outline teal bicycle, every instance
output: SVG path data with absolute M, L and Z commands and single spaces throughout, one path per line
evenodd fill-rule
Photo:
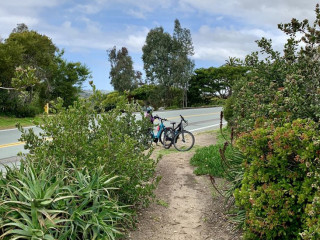
M 152 147 L 151 146 L 153 142 L 157 143 L 160 141 L 161 144 L 164 144 L 164 140 L 163 142 L 164 137 L 164 133 L 167 128 L 164 124 L 164 121 L 168 121 L 167 119 L 159 117 L 158 115 L 157 115 L 152 118 L 154 119 L 158 119 L 160 120 L 160 124 L 157 127 L 157 131 L 158 132 L 154 133 L 153 129 L 150 128 L 146 138 L 146 148 Z

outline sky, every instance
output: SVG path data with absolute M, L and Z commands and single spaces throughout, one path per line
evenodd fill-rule
M 318 0 L 198 0 L 0 0 L 0 35 L 2 39 L 6 39 L 17 24 L 23 23 L 27 25 L 29 29 L 48 36 L 59 49 L 64 49 L 65 53 L 64 57 L 67 61 L 80 62 L 90 69 L 93 81 L 97 89 L 113 91 L 109 77 L 110 65 L 106 51 L 114 46 L 118 49 L 126 47 L 134 63 L 134 69 L 142 72 L 144 77 L 142 57 L 142 49 L 147 35 L 150 30 L 161 25 L 167 33 L 173 34 L 174 20 L 178 19 L 182 27 L 190 30 L 193 42 L 195 53 L 192 57 L 196 68 L 218 67 L 224 64 L 229 57 L 237 57 L 242 59 L 253 51 L 259 50 L 255 41 L 265 37 L 273 40 L 274 49 L 281 50 L 287 38 L 276 26 L 280 23 L 288 23 L 292 18 L 313 20 L 315 15 L 314 10 Z M 90 89 L 88 82 L 84 83 L 84 89 Z

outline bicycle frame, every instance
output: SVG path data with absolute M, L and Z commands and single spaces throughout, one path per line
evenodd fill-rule
M 173 129 L 175 133 L 175 135 L 179 132 L 183 131 L 184 130 L 183 123 L 183 122 L 187 123 L 187 121 L 183 118 L 184 117 L 180 115 L 181 119 L 179 125 L 178 123 L 177 127 L 173 128 Z
M 171 140 L 173 145 L 174 136 L 175 136 L 180 132 L 182 132 L 182 137 L 184 142 L 184 136 L 183 131 L 184 129 L 183 122 L 187 123 L 187 122 L 182 115 L 180 115 L 181 119 L 179 124 L 175 127 L 173 126 L 177 123 L 173 122 L 171 122 L 174 135 Z
M 151 131 L 152 139 L 159 139 L 161 134 L 166 127 L 165 126 L 163 122 L 168 120 L 164 118 L 160 118 L 159 116 L 156 116 L 155 119 L 159 119 L 160 121 L 160 123 L 158 127 L 157 128 L 157 133 L 155 134 L 152 128 Z

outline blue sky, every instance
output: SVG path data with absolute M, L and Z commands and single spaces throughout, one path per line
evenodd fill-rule
M 65 51 L 65 58 L 69 61 L 78 61 L 86 65 L 92 71 L 92 79 L 98 89 L 113 91 L 109 77 L 110 65 L 107 58 L 106 50 L 115 46 L 119 49 L 123 46 L 128 48 L 129 54 L 133 58 L 135 70 L 140 70 L 144 75 L 143 64 L 141 59 L 143 46 L 148 32 L 153 28 L 161 26 L 172 35 L 174 19 L 179 19 L 182 27 L 190 29 L 196 54 L 192 57 L 195 62 L 197 68 L 223 65 L 229 56 L 242 58 L 249 53 L 258 49 L 254 41 L 259 39 L 263 36 L 273 40 L 274 48 L 281 50 L 287 36 L 277 29 L 277 24 L 289 22 L 293 17 L 301 20 L 306 18 L 314 20 L 314 11 L 317 0 L 267 0 L 145 0 L 25 0 L 0 0 L 0 35 L 3 39 L 7 38 L 12 30 L 19 23 L 25 23 L 30 29 L 46 35 L 51 38 L 54 44 Z M 88 83 L 84 83 L 84 88 L 88 88 Z

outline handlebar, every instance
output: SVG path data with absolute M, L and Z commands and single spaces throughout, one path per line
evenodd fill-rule
M 155 115 L 154 118 L 156 119 L 160 119 L 162 121 L 169 121 L 165 118 L 162 118 L 157 115 Z
M 186 124 L 187 122 L 182 115 L 180 115 L 181 118 Z

